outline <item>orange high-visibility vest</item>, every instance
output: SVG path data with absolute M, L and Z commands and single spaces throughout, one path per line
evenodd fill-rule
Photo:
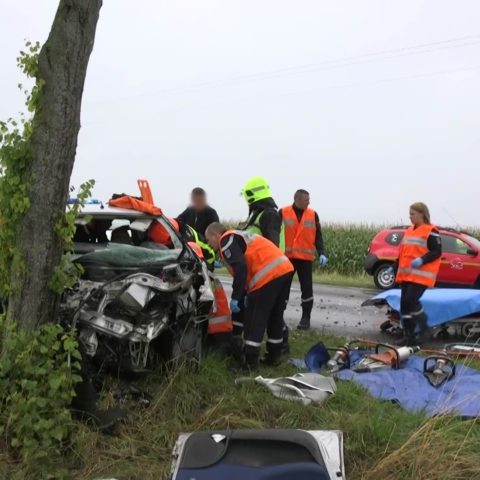
M 412 282 L 430 287 L 434 287 L 441 262 L 441 258 L 425 264 L 417 268 L 412 268 L 411 264 L 413 260 L 424 255 L 428 252 L 428 238 L 436 227 L 429 224 L 425 224 L 415 228 L 412 226 L 407 229 L 402 240 L 400 250 L 399 257 L 398 270 L 396 278 L 396 283 L 408 282 Z
M 281 209 L 282 218 L 285 228 L 285 252 L 288 258 L 295 259 L 313 261 L 315 258 L 316 224 L 315 211 L 309 208 L 305 210 L 299 222 L 296 214 L 292 206 L 288 206 Z
M 148 230 L 148 236 L 151 241 L 167 246 L 172 245 L 172 239 L 170 234 L 168 230 L 158 221 L 154 220 L 150 226 Z M 179 228 L 178 222 L 174 218 L 167 217 L 173 228 L 178 232 Z
M 278 247 L 270 241 L 259 235 L 250 232 L 237 230 L 231 230 L 224 233 L 221 238 L 220 243 L 225 237 L 230 237 L 225 246 L 220 248 L 220 255 L 223 261 L 227 266 L 231 274 L 234 275 L 233 269 L 228 266 L 228 259 L 225 258 L 224 253 L 229 247 L 233 241 L 235 236 L 239 236 L 245 241 L 246 247 L 245 256 L 247 267 L 247 279 L 245 287 L 247 292 L 251 292 L 260 289 L 268 283 L 276 279 L 293 271 L 293 267 L 291 263 L 288 259 Z
M 109 206 L 127 209 L 134 210 L 149 214 L 155 216 L 159 216 L 162 214 L 162 210 L 158 207 L 146 202 L 127 195 L 114 199 L 109 200 Z
M 187 243 L 189 246 L 195 253 L 199 258 L 204 259 L 204 256 L 203 251 L 200 246 L 196 243 L 192 241 L 187 242 Z
M 209 335 L 221 333 L 228 333 L 233 331 L 233 325 L 231 317 L 231 312 L 229 307 L 227 295 L 219 279 L 215 278 L 212 281 L 215 299 L 216 308 L 211 313 L 208 322 L 208 333 Z

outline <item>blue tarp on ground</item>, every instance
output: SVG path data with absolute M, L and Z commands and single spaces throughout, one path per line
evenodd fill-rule
M 412 356 L 407 361 L 404 368 L 397 370 L 381 370 L 369 373 L 356 373 L 351 370 L 342 370 L 336 375 L 340 379 L 353 381 L 367 389 L 372 396 L 379 399 L 394 401 L 406 410 L 415 413 L 424 411 L 426 415 L 431 416 L 441 414 L 459 415 L 465 417 L 473 417 L 480 416 L 480 371 L 473 369 L 458 364 L 456 376 L 439 387 L 433 387 L 423 375 L 423 366 L 425 358 L 418 356 Z M 363 352 L 352 351 L 351 356 L 351 361 L 354 366 L 363 357 Z
M 421 299 L 422 304 L 428 317 L 428 325 L 432 327 L 440 325 L 459 318 L 467 316 L 480 311 L 480 290 L 468 289 L 454 289 L 430 289 L 425 292 Z M 365 303 L 368 304 L 374 304 L 383 300 L 394 310 L 400 311 L 400 289 L 395 289 L 382 292 Z

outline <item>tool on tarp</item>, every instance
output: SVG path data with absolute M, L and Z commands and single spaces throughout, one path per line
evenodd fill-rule
M 450 357 L 465 357 L 469 358 L 480 359 L 480 343 L 460 343 L 458 344 L 452 343 L 444 345 L 443 349 L 420 349 L 424 353 L 452 356 Z
M 449 357 L 445 355 L 437 355 L 433 356 L 427 357 L 424 362 L 423 374 L 433 387 L 438 387 L 455 376 L 456 370 L 454 361 Z
M 367 353 L 352 370 L 357 373 L 363 373 L 386 369 L 397 369 L 401 368 L 406 360 L 412 355 L 420 350 L 420 347 L 396 347 L 386 344 L 378 343 L 375 347 L 375 353 Z

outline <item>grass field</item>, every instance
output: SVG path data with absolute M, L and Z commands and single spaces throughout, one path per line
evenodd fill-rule
M 205 360 L 198 373 L 192 373 L 186 368 L 181 368 L 167 378 L 163 376 L 151 377 L 146 386 L 156 399 L 150 408 L 131 411 L 130 424 L 123 426 L 118 436 L 105 436 L 79 424 L 76 441 L 67 455 L 65 465 L 69 471 L 67 479 L 88 480 L 103 478 L 155 480 L 165 478 L 171 459 L 171 450 L 179 432 L 232 428 L 274 428 L 341 429 L 345 435 L 345 454 L 348 479 L 388 480 L 401 479 L 435 480 L 480 479 L 480 465 L 478 459 L 478 449 L 480 445 L 480 425 L 475 421 L 441 418 L 427 420 L 421 415 L 411 415 L 393 404 L 372 399 L 365 391 L 349 382 L 338 382 L 338 393 L 322 406 L 306 406 L 273 398 L 259 386 L 249 385 L 238 387 L 234 385 L 235 374 L 224 360 L 209 355 Z M 294 332 L 292 340 L 292 356 L 302 356 L 311 345 L 320 339 L 319 334 Z M 0 478 L 17 479 L 34 478 L 18 466 L 0 457 Z M 277 368 L 261 370 L 264 376 L 276 376 L 292 373 L 296 370 L 287 364 Z M 338 345 L 343 339 L 323 337 L 323 341 L 332 346 Z

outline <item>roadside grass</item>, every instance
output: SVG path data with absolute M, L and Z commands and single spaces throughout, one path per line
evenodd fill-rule
M 343 287 L 351 287 L 372 289 L 376 289 L 372 277 L 364 273 L 358 274 L 346 275 L 333 271 L 322 271 L 318 269 L 314 271 L 313 278 L 314 283 L 317 284 L 329 285 Z M 221 275 L 230 276 L 226 268 L 221 268 L 215 270 L 216 274 Z M 294 281 L 299 280 L 295 276 Z
M 234 386 L 234 379 L 242 374 L 234 373 L 228 362 L 209 354 L 196 373 L 184 366 L 166 376 L 160 375 L 150 377 L 142 386 L 155 396 L 154 403 L 147 409 L 132 409 L 129 424 L 122 426 L 117 436 L 105 436 L 79 424 L 75 443 L 65 459 L 70 479 L 89 480 L 101 478 L 156 480 L 165 478 L 169 471 L 172 448 L 179 433 L 192 431 L 247 428 L 338 429 L 343 431 L 347 476 L 348 480 L 441 479 L 480 479 L 480 464 L 478 460 L 478 450 L 480 446 L 480 428 L 477 422 L 450 418 L 425 419 L 421 414 L 415 415 L 406 412 L 394 404 L 373 399 L 361 388 L 350 382 L 338 382 L 338 392 L 325 405 L 307 406 L 277 399 L 257 385 Z M 315 343 L 320 340 L 333 347 L 343 343 L 345 339 L 322 336 L 315 332 L 292 332 L 292 357 L 301 357 Z M 262 376 L 279 376 L 296 372 L 293 366 L 285 364 L 276 368 L 261 369 Z M 33 478 L 17 465 L 10 465 L 11 476 L 0 477 L 16 479 Z

